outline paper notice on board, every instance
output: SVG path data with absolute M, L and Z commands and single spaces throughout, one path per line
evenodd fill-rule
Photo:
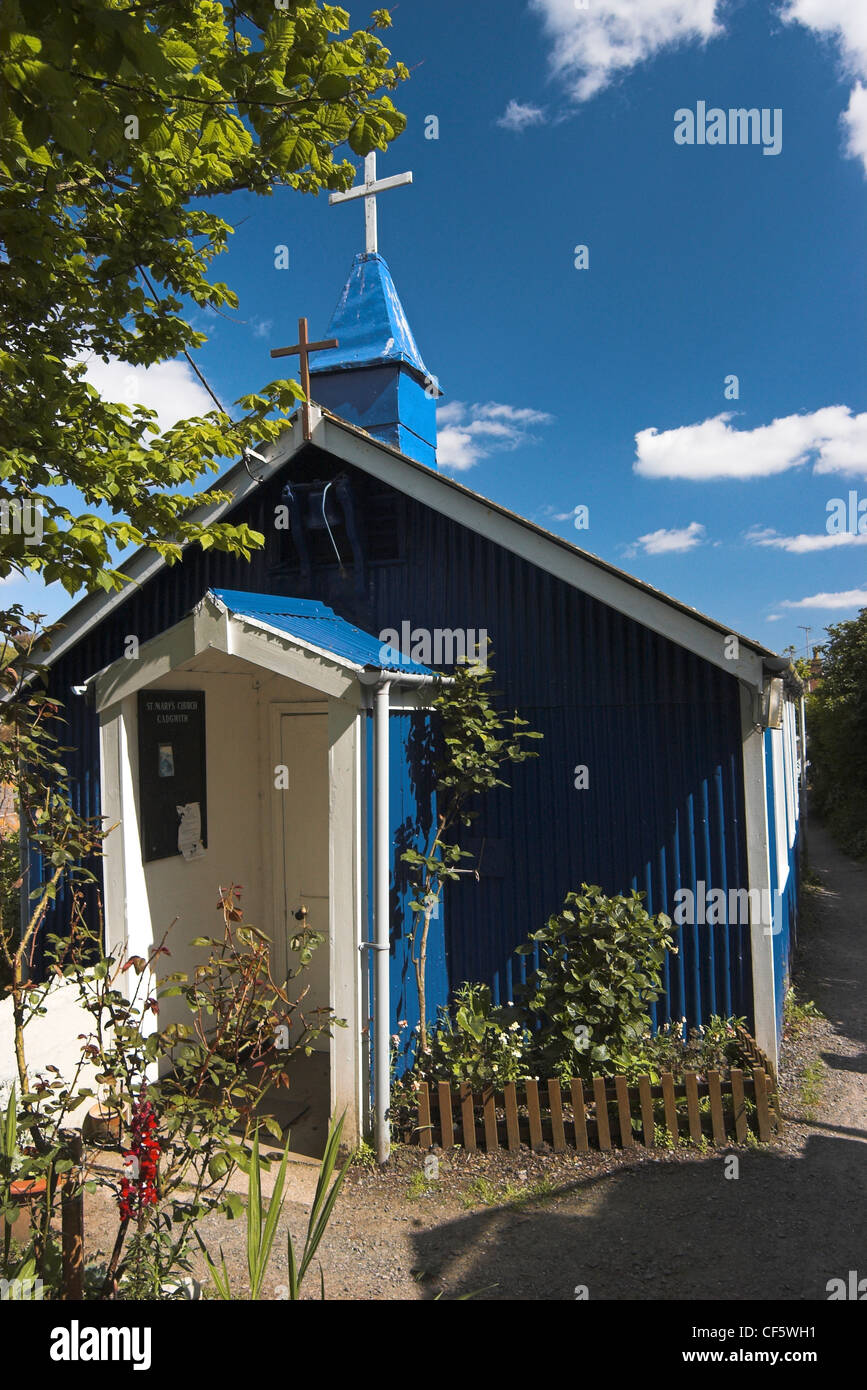
M 201 819 L 200 806 L 197 801 L 176 807 L 180 819 L 178 830 L 178 850 L 186 860 L 202 857 L 204 853 L 204 848 L 201 842 Z

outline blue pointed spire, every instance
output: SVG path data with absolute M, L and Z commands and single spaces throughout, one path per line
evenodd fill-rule
M 387 262 L 378 252 L 357 254 L 325 336 L 338 339 L 338 347 L 321 351 L 311 363 L 312 398 L 322 406 L 417 460 L 436 466 L 436 398 L 440 394 L 438 385 L 426 368 L 397 293 Z
M 398 296 L 387 262 L 380 253 L 360 253 L 356 258 L 330 322 L 325 337 L 338 339 L 339 347 L 321 352 L 311 365 L 311 374 L 389 362 L 402 362 L 419 374 L 425 381 L 430 379 Z

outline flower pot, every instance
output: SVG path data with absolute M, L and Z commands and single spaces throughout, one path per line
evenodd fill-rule
M 47 1178 L 41 1177 L 39 1178 L 13 1180 L 10 1187 L 10 1197 L 18 1204 L 22 1205 L 29 1204 L 38 1199 L 44 1197 L 47 1190 Z M 62 1181 L 59 1177 L 58 1182 Z
M 100 1148 L 115 1148 L 119 1146 L 122 1133 L 122 1116 L 115 1110 L 108 1110 L 97 1104 L 89 1110 L 82 1125 L 82 1137 L 87 1143 Z
M 39 1228 L 34 1226 L 34 1210 L 37 1214 L 37 1220 L 42 1218 L 47 1189 L 47 1179 L 43 1177 L 14 1179 L 10 1185 L 10 1199 L 19 1209 L 19 1213 L 11 1227 L 13 1238 L 19 1242 L 25 1242 L 33 1230 Z M 60 1174 L 56 1180 L 56 1190 L 61 1189 L 69 1180 L 69 1174 Z

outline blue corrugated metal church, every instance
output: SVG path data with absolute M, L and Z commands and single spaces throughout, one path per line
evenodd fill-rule
M 761 1047 L 775 1059 L 797 910 L 800 686 L 787 661 L 436 471 L 436 381 L 423 363 L 384 258 L 373 248 L 356 258 L 327 334 L 339 343 L 312 360 L 311 400 L 254 470 L 242 459 L 218 484 L 233 495 L 229 516 L 266 534 L 266 545 L 247 562 L 195 547 L 172 569 L 144 550 L 126 566 L 131 582 L 121 595 L 90 594 L 72 609 L 51 652 L 53 690 L 66 704 L 78 809 L 106 817 L 104 900 L 107 938 L 141 953 L 178 916 L 171 969 L 185 968 L 184 942 L 210 927 L 216 886 L 241 883 L 247 918 L 272 935 L 279 966 L 289 965 L 300 920 L 327 937 L 311 968 L 307 1006 L 331 1006 L 348 1024 L 323 1043 L 332 1109 L 347 1111 L 345 1137 L 356 1140 L 370 1123 L 373 1054 L 387 1068 L 389 1036 L 399 1021 L 418 1022 L 408 945 L 410 890 L 400 852 L 425 840 L 435 812 L 426 692 L 433 668 L 447 668 L 481 639 L 491 642 L 500 700 L 544 734 L 539 753 L 483 804 L 470 844 L 477 872 L 448 890 L 428 969 L 429 1014 L 462 979 L 488 981 L 497 999 L 510 999 L 523 961 L 513 950 L 584 880 L 611 892 L 639 888 L 651 910 L 680 914 L 680 952 L 667 963 L 657 1020 L 746 1014 Z

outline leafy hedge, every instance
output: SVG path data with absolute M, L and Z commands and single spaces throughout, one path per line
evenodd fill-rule
M 500 1085 L 530 1075 L 589 1078 L 593 1075 L 626 1071 L 640 1063 L 642 1071 L 652 1067 L 646 1051 L 650 1043 L 650 1004 L 660 997 L 662 970 L 666 952 L 676 950 L 671 920 L 663 913 L 651 916 L 643 906 L 643 894 L 607 896 L 597 887 L 583 884 L 578 892 L 569 892 L 560 912 L 551 916 L 542 929 L 530 935 L 516 953 L 536 958 L 525 984 L 516 987 L 516 1002 L 495 1006 L 488 985 L 466 982 L 456 990 L 452 1010 L 441 1010 L 428 1050 L 419 1052 L 415 1071 L 431 1079 Z M 665 1046 L 671 1051 L 673 1034 L 665 1033 Z
M 867 857 L 867 611 L 865 607 L 856 619 L 828 627 L 829 640 L 824 649 L 821 685 L 809 698 L 807 706 L 807 740 L 812 804 L 824 819 L 844 850 L 858 857 Z

